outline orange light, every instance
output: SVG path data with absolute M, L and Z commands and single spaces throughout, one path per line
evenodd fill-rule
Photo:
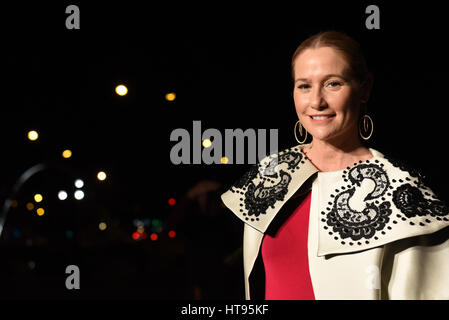
M 170 238 L 174 238 L 176 236 L 176 232 L 174 230 L 170 230 L 168 234 L 168 235 Z
M 169 101 L 174 101 L 176 98 L 176 93 L 172 92 L 171 93 L 167 93 L 165 96 L 166 100 Z
M 62 154 L 63 158 L 67 159 L 71 157 L 72 155 L 72 151 L 68 149 L 67 149 L 63 151 Z
M 150 238 L 152 241 L 156 241 L 158 239 L 158 235 L 156 233 L 152 233 L 150 237 Z
M 169 205 L 173 206 L 176 202 L 177 201 L 173 198 L 170 198 L 168 201 Z

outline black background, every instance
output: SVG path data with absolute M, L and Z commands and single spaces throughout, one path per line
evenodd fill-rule
M 203 129 L 270 128 L 279 130 L 279 150 L 294 145 L 293 127 L 296 121 L 290 74 L 290 58 L 297 46 L 307 37 L 317 32 L 330 29 L 345 32 L 360 42 L 375 80 L 368 111 L 374 121 L 374 134 L 368 145 L 383 153 L 403 160 L 427 175 L 429 184 L 442 200 L 448 201 L 446 160 L 447 132 L 447 65 L 445 12 L 437 2 L 419 5 L 407 2 L 394 5 L 381 2 L 332 2 L 285 4 L 240 4 L 234 3 L 194 4 L 123 2 L 88 3 L 63 1 L 57 4 L 20 3 L 1 7 L 1 116 L 0 135 L 2 150 L 0 173 L 1 202 L 10 197 L 14 183 L 27 168 L 44 162 L 49 169 L 31 178 L 15 196 L 19 206 L 9 211 L 1 239 L 0 296 L 6 298 L 108 298 L 193 299 L 188 253 L 184 246 L 192 237 L 204 244 L 204 255 L 221 250 L 224 256 L 240 246 L 242 224 L 228 212 L 221 211 L 220 221 L 228 221 L 229 235 L 200 223 L 192 226 L 186 216 L 176 239 L 168 239 L 166 223 L 173 209 L 167 202 L 172 196 L 180 203 L 188 189 L 203 179 L 215 179 L 225 189 L 247 170 L 248 165 L 173 165 L 170 161 L 170 132 L 179 127 L 192 132 L 193 120 L 200 120 Z M 201 298 L 243 299 L 241 259 L 234 264 L 223 269 L 224 276 L 211 266 L 203 266 L 203 281 L 225 278 L 213 294 L 205 292 Z M 133 219 L 160 219 L 164 226 L 158 241 L 132 239 Z M 55 198 L 59 188 L 74 189 L 73 180 L 79 177 L 84 180 L 86 196 L 82 201 L 69 200 L 63 203 Z M 77 264 L 81 271 L 81 290 L 65 289 L 65 265 Z M 78 4 L 81 14 L 80 30 L 67 30 L 65 8 L 70 4 Z M 45 216 L 39 217 L 23 208 L 37 191 L 44 194 Z M 365 9 L 371 3 L 380 7 L 380 30 L 367 30 Z M 130 91 L 126 97 L 118 97 L 113 90 L 118 83 L 125 83 Z M 31 129 L 38 130 L 40 136 L 37 142 L 27 141 L 26 134 Z M 95 177 L 99 169 L 108 172 L 108 179 L 100 184 Z M 68 148 L 73 151 L 72 159 L 61 159 L 61 151 Z M 112 227 L 103 232 L 98 231 L 97 224 L 104 220 Z M 178 96 L 174 102 L 165 101 L 165 94 L 174 91 Z M 67 238 L 64 233 L 70 229 L 75 233 L 73 238 Z M 14 237 L 14 230 L 20 230 L 20 237 Z M 209 240 L 213 233 L 220 239 Z M 221 249 L 215 244 L 228 243 Z

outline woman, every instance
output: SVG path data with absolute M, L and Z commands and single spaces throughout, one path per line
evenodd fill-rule
M 362 141 L 370 138 L 374 124 L 365 111 L 373 81 L 357 42 L 346 35 L 335 31 L 326 31 L 310 37 L 298 47 L 292 58 L 293 92 L 301 140 L 299 145 L 268 157 L 255 166 L 237 183 L 221 196 L 224 204 L 245 223 L 243 244 L 245 287 L 246 299 L 449 299 L 449 210 L 424 183 L 420 173 L 372 148 L 365 147 Z M 313 140 L 308 144 L 302 145 L 309 133 Z

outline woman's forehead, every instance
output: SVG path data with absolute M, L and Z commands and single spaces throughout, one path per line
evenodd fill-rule
M 295 65 L 295 73 L 296 77 L 302 77 L 329 74 L 341 74 L 343 77 L 347 68 L 347 63 L 341 53 L 330 47 L 320 47 L 322 48 L 311 49 L 307 49 L 296 58 Z

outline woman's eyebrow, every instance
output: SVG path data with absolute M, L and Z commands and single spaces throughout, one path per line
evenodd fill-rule
M 345 80 L 345 77 L 341 76 L 343 75 L 333 74 L 329 74 L 324 77 L 324 80 L 332 77 L 337 77 L 341 78 Z M 295 83 L 299 81 L 308 82 L 310 82 L 310 80 L 306 78 L 297 78 L 295 81 Z

